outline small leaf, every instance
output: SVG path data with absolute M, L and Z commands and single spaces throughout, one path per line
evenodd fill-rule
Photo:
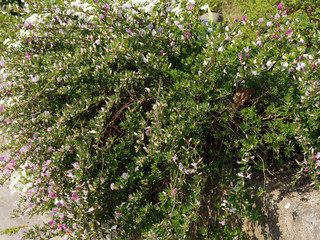
M 210 7 L 208 7 L 208 16 L 209 20 L 208 18 L 209 22 L 211 22 L 211 24 L 214 20 L 213 14 L 210 9 Z
M 259 187 L 259 191 L 258 196 L 259 197 L 264 193 L 264 189 L 261 187 Z

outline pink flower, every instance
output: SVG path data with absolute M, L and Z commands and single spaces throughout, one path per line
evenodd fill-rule
M 151 130 L 149 127 L 145 132 L 146 135 L 150 134 Z
M 175 187 L 172 192 L 172 195 L 175 195 L 177 193 L 177 189 Z
M 187 6 L 187 10 L 191 10 L 194 9 L 195 6 L 192 4 L 191 4 Z
M 52 226 L 50 227 L 55 226 L 56 222 L 54 220 L 50 220 L 49 223 L 49 225 Z
M 225 221 L 224 220 L 218 223 L 221 224 L 223 227 L 225 225 Z
M 71 199 L 76 200 L 78 199 L 78 195 L 75 193 L 73 193 Z
M 289 29 L 286 33 L 286 35 L 288 35 L 292 34 L 292 29 Z
M 55 194 L 52 192 L 50 192 L 49 195 L 49 197 L 53 199 L 57 197 L 57 194 Z
M 236 212 L 236 208 L 233 208 L 229 210 L 229 212 L 234 213 Z
M 30 53 L 26 53 L 26 59 L 29 60 L 31 59 L 32 54 Z
M 244 175 L 241 171 L 240 173 L 238 173 L 239 178 L 240 177 L 244 177 Z
M 1 112 L 4 111 L 4 107 L 2 106 L 0 106 L 0 110 Z
M 278 10 L 282 10 L 283 9 L 283 5 L 281 3 L 277 6 Z
M 186 38 L 189 38 L 191 36 L 190 32 L 186 32 L 185 35 Z
M 246 22 L 247 22 L 247 19 L 245 14 L 242 18 L 243 21 Z
M 93 212 L 94 210 L 94 208 L 92 207 L 88 209 L 88 212 Z
M 288 9 L 287 9 L 280 15 L 285 16 L 286 16 L 288 12 Z
M 73 162 L 73 167 L 78 170 L 79 168 L 80 170 L 80 167 L 78 163 L 78 162 L 74 163 Z

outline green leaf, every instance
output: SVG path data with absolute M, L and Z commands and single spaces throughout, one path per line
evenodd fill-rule
M 264 193 L 264 189 L 261 187 L 259 187 L 258 197 L 259 197 Z
M 210 9 L 210 7 L 208 7 L 208 14 L 209 22 L 211 22 L 211 24 L 214 20 L 213 14 Z

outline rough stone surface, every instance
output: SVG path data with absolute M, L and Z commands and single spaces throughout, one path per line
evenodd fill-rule
M 262 216 L 261 223 L 253 223 L 247 219 L 243 222 L 242 229 L 253 239 L 263 240 L 270 239 L 297 240 L 316 240 L 320 239 L 320 192 L 316 191 L 312 187 L 294 188 L 294 189 L 287 184 L 279 182 L 277 184 L 273 183 L 267 183 L 265 197 L 258 201 L 258 205 L 262 208 Z

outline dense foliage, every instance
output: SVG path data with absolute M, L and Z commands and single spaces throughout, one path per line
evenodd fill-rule
M 258 212 L 245 189 L 252 175 L 284 165 L 299 165 L 296 178 L 308 174 L 317 186 L 320 161 L 319 138 L 320 125 L 319 64 L 318 43 L 306 47 L 304 36 L 299 34 L 299 20 L 290 21 L 282 5 L 275 6 L 273 15 L 267 18 L 255 18 L 251 20 L 244 15 L 227 25 L 199 21 L 199 3 L 159 1 L 149 13 L 123 2 L 108 4 L 97 0 L 87 3 L 66 1 L 55 5 L 39 1 L 25 1 L 23 22 L 16 24 L 15 36 L 4 41 L 7 50 L 0 62 L 5 82 L 1 89 L 1 128 L 10 138 L 10 143 L 2 148 L 8 156 L 0 158 L 2 183 L 9 178 L 23 194 L 15 215 L 31 215 L 39 213 L 48 213 L 49 222 L 20 232 L 24 239 L 47 239 L 56 235 L 71 239 L 136 239 L 140 236 L 150 239 L 219 239 L 245 236 L 231 223 L 234 215 L 250 216 L 255 221 L 258 217 Z M 319 43 L 319 33 L 314 33 L 312 41 Z

